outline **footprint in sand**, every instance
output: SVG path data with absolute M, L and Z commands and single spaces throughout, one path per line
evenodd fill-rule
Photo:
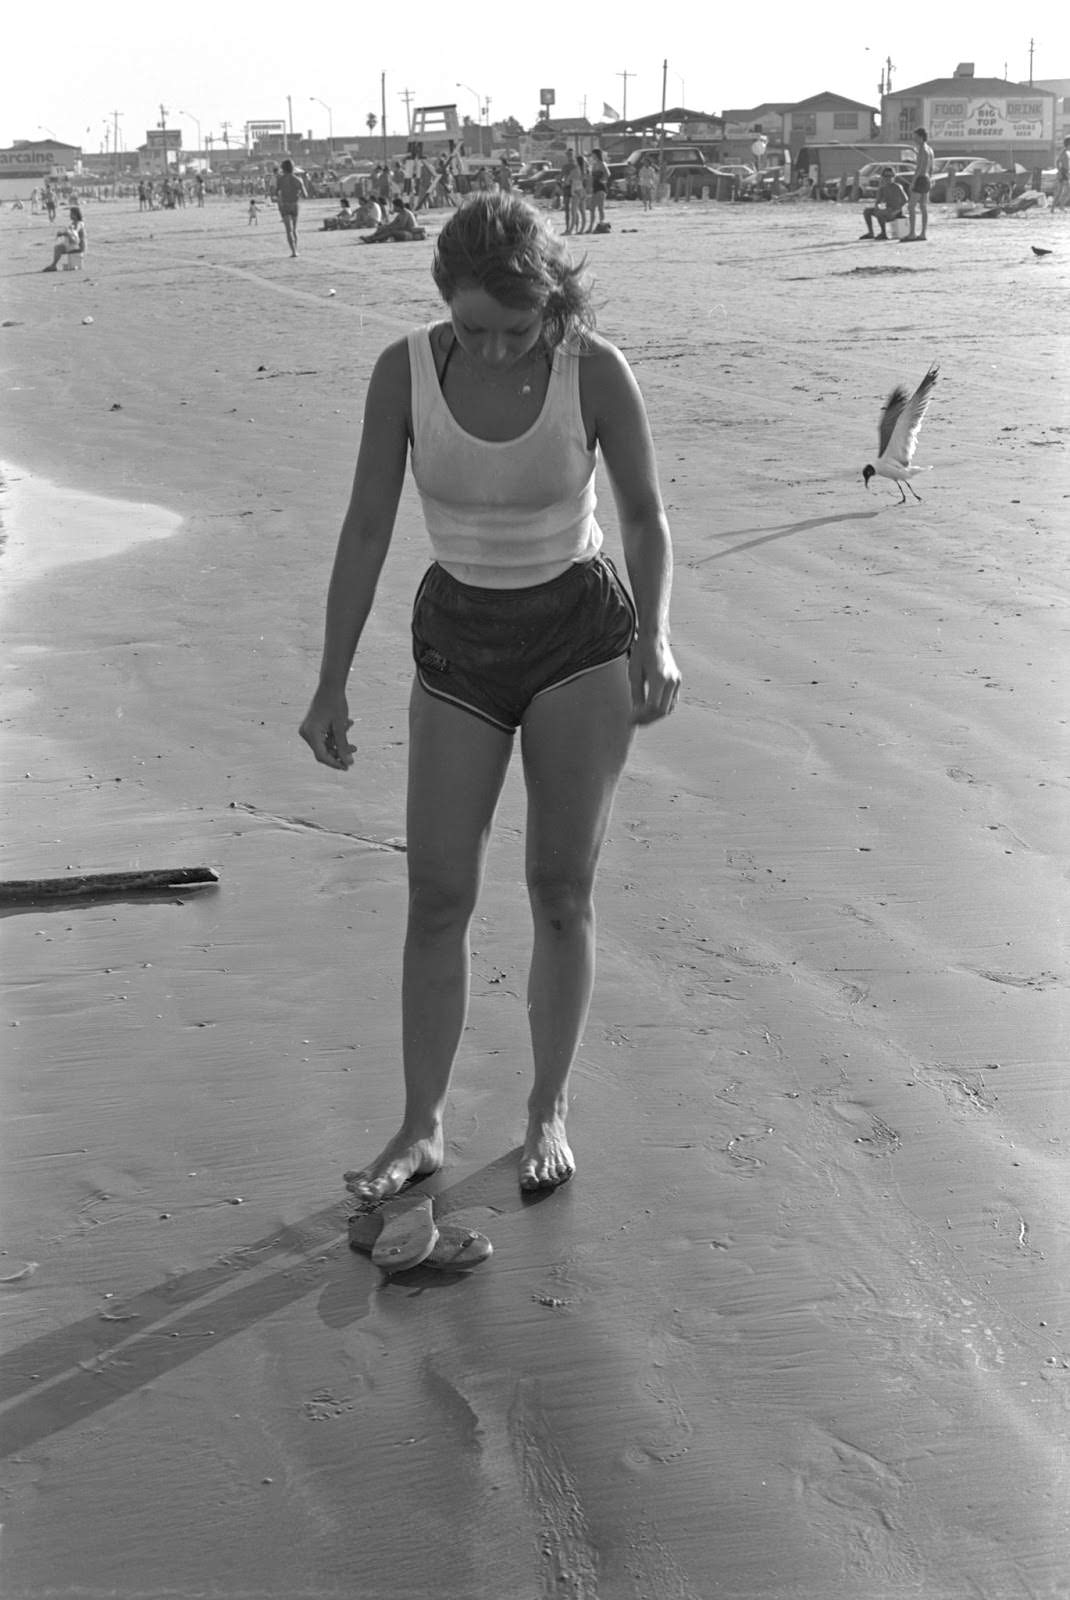
M 1044 970 L 1034 974 L 1018 974 L 992 969 L 972 969 L 979 976 L 993 983 L 1016 988 L 1043 991 L 1054 987 L 1067 985 L 1068 980 L 1067 975 Z
M 973 786 L 989 787 L 983 781 L 978 779 L 967 770 L 956 766 L 952 766 L 945 769 L 947 775 L 952 781 Z

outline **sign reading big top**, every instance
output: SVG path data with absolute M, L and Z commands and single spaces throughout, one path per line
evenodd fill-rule
M 1038 143 L 1054 139 L 1054 98 L 1050 96 L 1026 97 L 986 97 L 979 99 L 934 99 L 930 104 L 927 124 L 931 138 L 939 142 L 958 140 L 973 141 L 990 140 L 1004 143 L 1019 142 Z

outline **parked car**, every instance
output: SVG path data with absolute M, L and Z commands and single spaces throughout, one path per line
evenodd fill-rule
M 909 183 L 914 170 L 914 162 L 869 162 L 859 169 L 859 181 L 863 200 L 870 201 L 874 199 L 883 181 L 883 174 L 886 168 L 892 168 L 893 181 L 897 180 L 909 189 Z
M 628 183 L 631 170 L 626 160 L 622 162 L 608 162 L 609 181 L 607 193 L 609 199 L 623 199 L 629 197 Z
M 1029 172 L 1018 163 L 1013 173 L 995 161 L 980 157 L 937 158 L 929 199 L 934 204 L 945 203 L 949 200 L 962 202 L 977 198 L 986 201 L 1004 200 L 1023 192 L 1029 185 Z M 976 181 L 980 177 L 980 195 L 975 194 Z M 941 162 L 948 163 L 942 170 L 937 170 Z
M 732 184 L 733 198 L 738 193 L 739 181 L 731 171 L 704 164 L 700 166 L 688 166 L 684 168 L 669 168 L 665 174 L 671 195 L 686 194 L 689 184 L 692 193 L 701 194 L 702 188 L 708 188 L 712 197 L 716 193 L 720 180 L 727 180 Z
M 791 188 L 793 180 L 793 171 L 790 163 L 771 165 L 763 168 L 755 174 L 755 179 L 748 192 L 748 198 L 769 200 L 775 191 L 783 192 Z
M 554 168 L 551 160 L 539 158 L 524 165 L 514 177 L 514 186 L 522 192 L 533 193 L 537 183 L 544 174 Z
M 562 173 L 561 169 L 551 167 L 546 169 L 535 178 L 532 188 L 528 191 L 534 198 L 553 199 L 559 198 L 561 194 L 561 183 Z
M 734 180 L 735 190 L 740 198 L 751 198 L 757 190 L 758 182 L 758 174 L 755 168 L 745 163 L 718 163 L 713 169 L 718 176 L 725 176 Z
M 873 202 L 881 184 L 884 170 L 890 167 L 896 180 L 909 189 L 910 179 L 915 169 L 914 162 L 891 161 L 867 162 L 858 169 L 862 201 Z M 840 177 L 824 180 L 821 187 L 823 197 L 830 200 L 838 200 L 840 196 Z M 847 174 L 849 182 L 846 192 L 849 199 L 853 191 L 853 174 Z

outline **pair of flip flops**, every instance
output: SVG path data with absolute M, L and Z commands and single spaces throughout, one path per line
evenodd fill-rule
M 388 1274 L 400 1273 L 421 1265 L 441 1271 L 465 1271 L 479 1265 L 492 1254 L 491 1241 L 480 1232 L 447 1222 L 437 1223 L 434 1217 L 431 1198 L 424 1196 L 395 1196 L 373 1207 L 358 1211 L 348 1218 L 349 1248 L 371 1255 L 373 1262 Z

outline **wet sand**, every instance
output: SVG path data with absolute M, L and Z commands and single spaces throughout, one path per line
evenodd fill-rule
M 528 1080 L 521 782 L 510 774 L 474 934 L 474 1000 L 451 1099 L 449 1167 L 426 1187 L 493 1237 L 494 1259 L 465 1279 L 418 1271 L 390 1282 L 346 1247 L 342 1170 L 376 1151 L 396 1125 L 408 610 L 427 550 L 411 485 L 351 688 L 358 762 L 346 777 L 318 768 L 295 737 L 318 664 L 323 596 L 371 365 L 384 340 L 436 314 L 429 244 L 366 250 L 307 215 L 301 260 L 290 261 L 275 217 L 250 230 L 238 202 L 173 215 L 91 207 L 85 272 L 39 277 L 52 232 L 45 219 L 1 216 L 8 471 L 2 514 L 5 877 L 208 863 L 221 871 L 219 889 L 21 911 L 4 919 L 1 1588 L 6 1600 L 72 1595 L 508 1600 L 1006 1600 L 1068 1593 L 1067 895 L 1066 558 L 1070 439 L 1065 322 L 1070 225 L 1047 217 L 980 224 L 939 217 L 922 253 L 859 243 L 852 208 L 613 207 L 611 235 L 587 240 L 606 332 L 626 349 L 648 400 L 678 555 L 674 629 L 687 695 L 675 719 L 638 737 L 600 871 L 600 980 L 574 1081 L 575 1182 L 536 1204 L 518 1195 L 514 1174 Z M 885 393 L 942 364 L 920 447 L 922 506 L 861 484 Z M 101 514 L 98 496 L 143 506 L 143 541 Z M 619 550 L 611 494 L 601 486 L 608 549 Z

